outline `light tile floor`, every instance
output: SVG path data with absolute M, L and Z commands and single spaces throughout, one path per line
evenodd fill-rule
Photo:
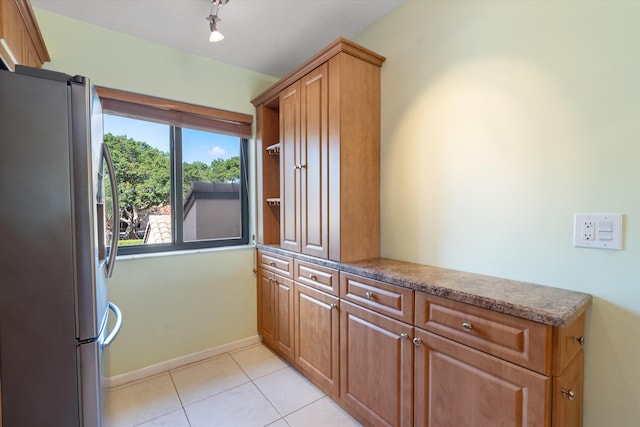
M 260 343 L 249 347 L 166 372 L 146 379 L 112 389 L 105 394 L 105 427 L 239 427 L 243 426 L 296 427 L 342 427 L 361 426 L 357 422 L 305 378 Z

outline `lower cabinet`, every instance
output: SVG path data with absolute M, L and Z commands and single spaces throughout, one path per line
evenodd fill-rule
M 272 255 L 262 256 L 258 273 L 258 329 L 264 343 L 283 357 L 366 426 L 467 427 L 505 426 L 512 427 L 582 427 L 583 355 L 584 313 L 564 328 L 554 327 L 343 272 L 338 273 L 337 269 Z
M 263 342 L 275 350 L 288 361 L 292 362 L 294 358 L 294 323 L 293 300 L 293 281 L 271 272 L 258 268 L 258 289 L 257 293 L 258 307 L 258 329 L 263 338 Z
M 415 328 L 415 426 L 460 427 L 513 426 L 530 427 L 549 426 L 549 416 L 551 380 L 547 377 L 434 334 Z
M 413 330 L 412 326 L 348 302 L 341 300 L 341 400 L 362 419 L 375 426 L 412 426 L 413 410 L 413 346 L 411 339 Z
M 294 286 L 294 300 L 295 324 L 294 345 L 295 349 L 294 356 L 295 365 L 322 390 L 329 395 L 335 397 L 339 396 L 339 350 L 340 346 L 339 337 L 339 298 L 296 282 Z

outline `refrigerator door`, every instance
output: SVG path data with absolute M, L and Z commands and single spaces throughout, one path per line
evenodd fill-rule
M 116 305 L 109 301 L 109 307 L 115 316 L 114 327 L 107 333 L 108 313 L 105 315 L 99 336 L 95 341 L 83 344 L 78 347 L 78 356 L 80 371 L 80 389 L 81 411 L 82 427 L 102 427 L 103 401 L 103 353 L 115 338 L 119 331 L 122 324 L 122 316 L 120 311 Z
M 103 142 L 102 110 L 100 101 L 88 79 L 81 77 L 70 78 L 70 89 L 73 159 L 73 168 L 75 203 L 75 232 L 77 279 L 78 340 L 83 341 L 93 339 L 98 336 L 102 321 L 108 311 L 107 296 L 107 258 L 103 247 L 105 229 L 104 224 L 105 211 L 104 207 L 105 191 L 103 179 L 105 170 L 108 166 L 104 159 Z
M 78 424 L 77 344 L 75 294 L 76 264 L 74 240 L 75 233 L 72 184 L 67 80 L 32 77 L 0 71 L 0 192 L 4 200 L 0 207 L 0 365 L 2 380 L 3 426 L 74 426 Z

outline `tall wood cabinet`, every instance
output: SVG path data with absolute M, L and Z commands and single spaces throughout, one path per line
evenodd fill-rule
M 44 62 L 51 61 L 32 9 L 28 0 L 0 0 L 0 59 L 8 69 L 13 70 L 17 64 L 40 68 Z
M 257 243 L 280 246 L 285 249 L 330 260 L 346 262 L 379 256 L 380 75 L 380 68 L 385 58 L 345 39 L 338 39 L 252 101 L 256 108 L 258 224 Z

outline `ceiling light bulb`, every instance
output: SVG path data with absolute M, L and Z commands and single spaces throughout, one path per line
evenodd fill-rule
M 224 39 L 224 35 L 220 32 L 218 31 L 216 26 L 216 22 L 220 20 L 217 16 L 211 16 L 209 17 L 210 21 L 210 28 L 211 32 L 209 40 L 211 42 L 216 42 L 220 41 Z

